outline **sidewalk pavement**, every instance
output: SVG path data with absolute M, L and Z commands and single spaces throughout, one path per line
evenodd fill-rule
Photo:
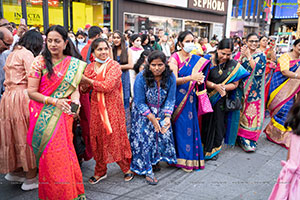
M 117 164 L 108 164 L 108 178 L 95 185 L 91 185 L 86 181 L 93 175 L 95 163 L 94 160 L 83 163 L 82 167 L 83 177 L 87 199 L 94 200 L 129 200 L 133 199 L 152 200 L 162 199 L 167 200 L 216 200 L 220 199 L 235 200 L 266 200 L 271 192 L 281 169 L 280 161 L 286 159 L 287 155 L 287 150 L 280 146 L 267 141 L 264 133 L 262 133 L 258 142 L 258 147 L 256 153 L 246 153 L 238 146 L 232 149 L 223 149 L 221 152 L 217 161 L 206 161 L 204 170 L 187 173 L 181 170 L 169 166 L 165 163 L 161 163 L 162 170 L 156 173 L 156 177 L 160 180 L 158 186 L 151 186 L 146 183 L 144 177 L 140 176 L 135 176 L 133 180 L 129 182 L 124 182 L 123 178 L 123 174 Z M 8 182 L 4 179 L 4 175 L 0 175 L 0 199 L 19 200 L 38 199 L 38 190 L 25 192 L 20 189 L 21 184 L 13 184 Z

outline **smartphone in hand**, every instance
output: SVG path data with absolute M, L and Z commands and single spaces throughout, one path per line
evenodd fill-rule
M 79 109 L 79 105 L 75 103 L 71 102 L 70 107 L 71 105 L 71 112 L 73 113 L 77 113 L 78 109 Z
M 26 25 L 26 21 L 23 17 L 21 20 L 20 18 L 20 25 L 23 24 L 21 25 Z

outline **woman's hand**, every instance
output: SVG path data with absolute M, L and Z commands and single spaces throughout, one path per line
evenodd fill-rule
M 251 54 L 249 48 L 245 45 L 241 47 L 241 56 L 242 58 L 245 57 L 249 60 L 250 57 L 251 59 Z
M 204 81 L 205 76 L 204 75 L 202 72 L 197 72 L 199 73 L 195 73 L 191 75 L 190 76 L 192 81 L 196 81 L 198 84 L 202 84 Z
M 161 129 L 158 119 L 159 121 L 159 118 L 155 118 L 155 117 L 151 112 L 147 117 L 153 125 L 155 129 L 155 131 L 159 133 L 160 131 L 161 133 Z
M 69 115 L 70 115 L 74 114 L 71 112 L 71 105 L 70 107 L 69 102 L 71 102 L 71 100 L 69 99 L 58 99 L 57 104 L 56 102 L 56 107 L 63 111 L 65 113 Z
M 222 97 L 226 95 L 226 93 L 225 86 L 221 84 L 217 84 L 214 86 L 217 91 L 218 91 L 221 96 Z
M 89 78 L 84 75 L 83 75 L 80 83 L 81 85 L 85 85 L 92 86 L 93 84 L 93 80 Z
M 164 121 L 164 125 L 163 126 L 161 129 L 161 133 L 164 134 L 165 134 L 170 127 L 171 123 L 170 117 L 165 117 Z

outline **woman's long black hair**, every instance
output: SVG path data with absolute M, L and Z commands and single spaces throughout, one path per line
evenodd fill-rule
M 186 36 L 190 34 L 191 35 L 194 37 L 193 33 L 191 31 L 185 30 L 187 31 L 183 31 L 179 33 L 179 35 L 177 39 L 177 43 L 175 45 L 175 52 L 181 51 L 180 50 L 178 47 L 179 47 L 179 43 L 183 44 L 182 43 Z
M 43 47 L 43 40 L 42 35 L 38 32 L 34 30 L 29 30 L 31 31 L 28 31 L 22 36 L 18 42 L 14 47 L 14 49 L 18 46 L 22 46 L 33 53 L 34 57 L 38 56 L 41 51 Z
M 125 41 L 125 37 L 124 36 L 120 31 L 117 30 L 113 32 L 113 36 L 114 34 L 118 34 L 121 39 L 121 43 L 120 44 L 121 47 L 120 62 L 121 65 L 128 64 L 128 53 Z M 113 55 L 113 59 L 117 61 L 117 55 L 118 45 L 117 47 L 114 43 L 112 47 Z
M 63 51 L 63 55 L 66 55 L 78 58 L 79 59 L 81 59 L 81 55 L 80 54 L 76 49 L 74 45 L 70 39 L 68 37 L 68 33 L 66 29 L 60 25 L 54 25 L 47 29 L 46 34 L 45 32 L 46 38 L 50 32 L 55 31 L 61 35 L 64 41 L 64 42 L 68 41 L 66 47 Z M 46 66 L 47 69 L 49 73 L 48 76 L 50 78 L 54 71 L 53 70 L 52 56 L 48 48 L 47 43 L 47 37 L 46 40 L 46 44 L 43 52 L 42 53 L 43 56 L 45 60 Z
M 137 34 L 134 34 L 130 36 L 130 47 L 132 47 L 134 42 L 137 38 L 141 38 L 141 35 Z
M 232 39 L 225 38 L 223 39 L 222 39 L 219 43 L 217 47 L 217 50 L 230 49 L 232 53 L 234 48 L 234 44 L 232 40 Z M 218 54 L 216 50 L 215 52 L 215 59 L 214 61 L 218 66 L 219 64 Z M 227 60 L 225 64 L 225 68 L 226 68 L 229 60 Z
M 146 58 L 151 52 L 152 51 L 144 50 L 141 54 L 139 58 L 135 64 L 133 68 L 137 75 L 139 73 L 139 69 L 140 67 L 144 62 Z
M 300 136 L 300 101 L 298 100 L 297 100 L 292 107 L 289 112 L 287 119 L 285 123 L 285 128 L 291 127 L 293 131 L 293 133 Z
M 149 87 L 153 87 L 155 86 L 154 82 L 155 82 L 154 76 L 151 70 L 150 69 L 150 65 L 152 61 L 156 59 L 160 59 L 165 65 L 165 71 L 162 73 L 161 86 L 164 89 L 168 88 L 167 87 L 167 82 L 168 82 L 172 72 L 170 69 L 169 65 L 167 64 L 167 60 L 165 55 L 163 52 L 156 50 L 149 54 L 147 61 L 147 63 L 144 70 L 143 75 L 146 81 L 147 86 Z

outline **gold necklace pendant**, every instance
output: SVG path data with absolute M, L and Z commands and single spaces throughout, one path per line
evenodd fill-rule
M 220 74 L 218 75 L 222 75 L 223 73 L 222 69 L 219 69 L 218 73 Z

